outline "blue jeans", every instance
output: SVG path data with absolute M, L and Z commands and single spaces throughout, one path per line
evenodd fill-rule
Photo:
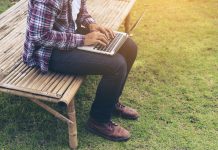
M 129 38 L 120 49 L 118 53 L 114 56 L 110 56 L 94 53 L 87 52 L 76 49 L 76 48 L 69 51 L 61 51 L 57 49 L 53 50 L 49 65 L 49 70 L 56 72 L 65 74 L 78 75 L 102 75 L 102 78 L 98 86 L 95 98 L 91 108 L 90 115 L 92 118 L 99 122 L 106 122 L 111 119 L 111 115 L 115 105 L 118 101 L 121 95 L 129 72 L 136 58 L 137 52 L 137 47 L 135 43 Z

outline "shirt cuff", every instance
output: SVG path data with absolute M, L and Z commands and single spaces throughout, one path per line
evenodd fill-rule
M 93 24 L 97 22 L 92 18 L 90 17 L 88 18 L 86 18 L 83 24 L 86 28 L 87 26 L 88 28 L 89 24 Z
M 80 34 L 76 34 L 77 36 L 76 40 L 75 38 L 76 47 L 81 46 L 83 46 L 85 41 L 85 35 Z

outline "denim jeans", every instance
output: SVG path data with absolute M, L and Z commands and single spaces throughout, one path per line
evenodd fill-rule
M 82 51 L 75 48 L 71 50 L 67 51 L 62 51 L 57 49 L 53 49 L 52 55 L 49 64 L 49 70 L 55 72 L 66 74 L 75 75 L 103 75 L 97 89 L 95 98 L 91 108 L 90 115 L 92 118 L 99 122 L 106 122 L 111 119 L 111 115 L 115 105 L 118 101 L 122 93 L 127 77 L 136 58 L 137 52 L 137 47 L 135 43 L 129 38 L 127 40 L 115 56 L 110 56 Z

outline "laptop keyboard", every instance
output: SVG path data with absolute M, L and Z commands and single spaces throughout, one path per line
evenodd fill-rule
M 100 44 L 96 44 L 93 49 L 96 50 L 108 52 L 110 52 L 114 49 L 112 48 L 115 47 L 119 40 L 122 36 L 122 34 L 118 33 L 116 33 L 114 39 L 113 39 L 108 43 L 110 44 L 108 44 L 105 46 L 104 46 Z

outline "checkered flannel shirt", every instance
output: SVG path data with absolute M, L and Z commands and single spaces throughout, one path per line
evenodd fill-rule
M 72 0 L 29 0 L 28 7 L 27 28 L 26 35 L 26 39 L 24 44 L 23 61 L 29 66 L 36 66 L 40 68 L 42 72 L 46 73 L 48 70 L 49 62 L 53 48 L 57 48 L 60 50 L 69 50 L 78 46 L 82 46 L 84 43 L 84 35 L 76 34 L 74 22 L 72 16 Z M 81 0 L 81 8 L 76 21 L 78 27 L 82 25 L 87 27 L 90 24 L 95 22 L 92 17 L 88 14 L 86 4 L 86 0 Z

